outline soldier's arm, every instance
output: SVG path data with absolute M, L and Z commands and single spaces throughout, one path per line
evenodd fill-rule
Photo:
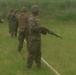
M 39 32 L 42 34 L 46 35 L 47 32 L 44 28 L 44 27 L 38 25 L 37 26 L 33 20 L 29 20 L 29 24 L 30 28 L 34 31 Z
M 12 21 L 16 21 L 16 18 L 14 14 L 12 12 L 11 19 Z
M 11 20 L 11 14 L 8 14 L 7 17 L 8 20 Z

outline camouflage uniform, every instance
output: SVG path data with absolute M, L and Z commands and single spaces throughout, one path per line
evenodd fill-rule
M 40 26 L 39 19 L 37 15 L 39 10 L 39 7 L 36 5 L 35 5 L 31 7 L 32 14 L 28 19 L 28 34 L 29 32 L 28 39 L 28 45 L 27 43 L 28 47 L 28 53 L 29 51 L 27 62 L 27 68 L 29 68 L 30 69 L 32 65 L 34 60 L 35 60 L 35 64 L 36 63 L 38 68 L 42 67 L 41 66 L 41 33 Z
M 23 7 L 22 6 L 21 13 L 18 18 L 19 29 L 19 33 L 18 40 L 19 40 L 18 51 L 20 52 L 23 47 L 23 43 L 25 38 L 26 38 L 27 25 L 27 18 L 26 9 L 27 8 Z
M 18 20 L 17 9 L 16 9 L 12 12 L 11 19 L 11 37 L 15 36 L 16 37 L 17 36 L 18 26 Z
M 11 33 L 11 15 L 13 11 L 13 9 L 11 8 L 8 15 L 7 16 L 9 28 L 9 33 Z
M 32 15 L 28 18 L 28 28 L 27 26 L 28 30 L 28 37 L 27 41 L 28 55 L 27 63 L 27 67 L 29 70 L 32 66 L 34 60 L 35 62 L 36 63 L 38 68 L 42 67 L 41 66 L 41 34 L 47 35 L 45 34 L 49 33 L 49 31 L 51 35 L 52 34 L 58 37 L 59 37 L 59 36 L 55 34 L 46 28 L 41 26 L 40 25 L 38 15 L 39 11 L 39 7 L 37 5 L 33 5 L 31 8 Z

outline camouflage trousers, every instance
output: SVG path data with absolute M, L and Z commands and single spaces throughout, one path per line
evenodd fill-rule
M 21 32 L 22 31 L 19 31 L 18 42 L 19 40 L 18 49 L 19 53 L 23 47 L 23 43 L 26 35 L 25 36 L 25 31 Z
M 11 20 L 8 20 L 8 30 L 11 35 L 12 29 L 12 24 Z
M 11 33 L 11 25 L 9 23 L 9 33 Z
M 17 26 L 11 26 L 10 30 L 11 28 L 10 33 L 11 31 L 11 37 L 15 36 L 16 37 L 17 36 L 18 28 Z
M 36 64 L 38 68 L 41 67 L 41 41 L 39 40 L 32 40 L 28 42 L 27 43 L 28 53 L 27 64 L 27 68 L 31 68 L 34 61 L 35 61 Z

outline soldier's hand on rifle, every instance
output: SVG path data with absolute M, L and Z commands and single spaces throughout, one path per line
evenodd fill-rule
M 47 31 L 43 28 L 45 27 L 41 27 L 41 33 L 45 35 L 46 35 Z

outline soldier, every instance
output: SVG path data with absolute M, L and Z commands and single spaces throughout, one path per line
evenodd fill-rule
M 18 18 L 19 30 L 19 34 L 18 38 L 19 42 L 18 48 L 18 52 L 21 52 L 22 47 L 23 49 L 23 44 L 24 40 L 26 37 L 27 25 L 27 18 L 28 20 L 26 12 L 26 7 L 22 7 L 21 9 L 21 13 Z
M 62 39 L 62 37 L 58 35 L 44 27 L 40 26 L 38 15 L 39 13 L 39 6 L 35 5 L 34 4 L 31 8 L 32 15 L 28 18 L 28 27 L 27 25 L 28 31 L 28 37 L 27 41 L 28 55 L 27 64 L 27 68 L 30 69 L 33 63 L 34 60 L 35 62 L 36 63 L 38 68 L 42 67 L 41 66 L 41 34 L 47 35 L 45 34 L 48 34 L 46 33 L 51 34 Z
M 11 15 L 13 11 L 13 9 L 12 7 L 9 11 L 9 14 L 7 16 L 9 28 L 9 32 L 11 35 Z
M 11 19 L 11 25 L 12 23 L 11 28 L 11 37 L 15 36 L 16 37 L 17 36 L 18 26 L 18 13 L 17 15 L 18 10 L 16 9 L 12 12 Z
M 27 46 L 28 50 L 28 54 L 29 52 L 27 62 L 27 68 L 30 69 L 32 65 L 34 60 L 35 60 L 35 64 L 36 63 L 38 68 L 42 67 L 41 66 L 41 33 L 39 20 L 38 16 L 39 12 L 39 6 L 35 5 L 34 4 L 31 8 L 32 15 L 28 18 L 28 34 L 29 32 L 28 37 L 28 48 Z

